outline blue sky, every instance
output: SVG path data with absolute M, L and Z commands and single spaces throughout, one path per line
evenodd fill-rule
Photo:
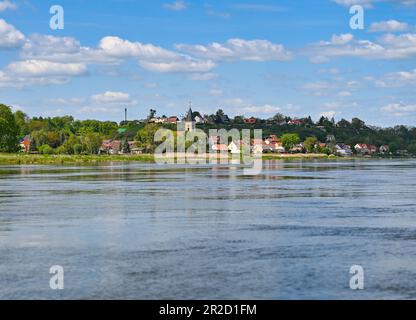
M 80 119 L 122 120 L 124 107 L 129 109 L 129 119 L 145 118 L 150 108 L 155 108 L 159 115 L 184 115 L 190 100 L 194 108 L 204 113 L 212 113 L 221 108 L 231 115 L 269 117 L 278 112 L 299 117 L 310 115 L 315 119 L 323 115 L 337 119 L 359 117 L 372 125 L 389 126 L 399 124 L 416 125 L 416 0 L 304 0 L 258 1 L 230 0 L 216 1 L 72 0 L 46 1 L 20 0 L 0 0 L 0 102 L 21 109 L 31 116 L 53 116 L 71 114 Z M 355 4 L 363 5 L 366 25 L 363 31 L 350 29 L 350 7 Z M 50 17 L 49 8 L 56 3 L 64 8 L 64 30 L 51 30 L 49 24 Z

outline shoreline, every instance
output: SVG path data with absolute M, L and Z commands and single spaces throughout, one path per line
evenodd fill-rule
M 124 155 L 50 155 L 28 154 L 10 154 L 0 153 L 0 165 L 53 165 L 76 164 L 99 164 L 115 162 L 130 162 L 151 163 L 155 163 L 154 154 Z M 411 158 L 388 158 L 376 157 L 372 158 L 362 157 L 344 157 L 322 154 L 262 154 L 262 160 L 354 160 L 399 159 L 413 159 Z M 215 154 L 220 159 L 225 157 Z M 230 161 L 232 158 L 230 155 L 229 157 Z M 175 158 L 174 156 L 169 158 Z M 195 157 L 196 160 L 199 157 Z

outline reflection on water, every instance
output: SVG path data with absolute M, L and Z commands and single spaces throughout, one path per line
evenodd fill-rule
M 68 166 L 0 166 L 0 299 L 62 298 L 179 299 L 303 299 L 416 298 L 416 161 L 309 161 L 266 161 L 262 173 L 257 176 L 244 176 L 240 166 L 162 166 L 146 164 L 118 164 L 74 167 Z M 363 265 L 365 272 L 365 291 L 349 290 L 349 267 L 355 264 Z M 52 264 L 65 267 L 65 291 L 49 290 L 49 268 Z

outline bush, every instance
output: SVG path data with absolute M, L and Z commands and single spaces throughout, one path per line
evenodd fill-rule
M 48 145 L 46 144 L 43 145 L 38 148 L 38 150 L 41 154 L 48 155 L 54 154 L 54 149 Z
M 67 154 L 67 151 L 65 147 L 63 146 L 59 146 L 61 147 L 58 147 L 55 151 L 56 154 L 61 154 L 59 155 L 66 154 Z
M 74 154 L 77 155 L 81 154 L 83 148 L 81 144 L 76 144 L 73 146 Z

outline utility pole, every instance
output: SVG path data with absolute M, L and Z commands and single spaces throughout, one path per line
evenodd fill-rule
M 125 108 L 125 121 L 127 124 L 127 108 Z

